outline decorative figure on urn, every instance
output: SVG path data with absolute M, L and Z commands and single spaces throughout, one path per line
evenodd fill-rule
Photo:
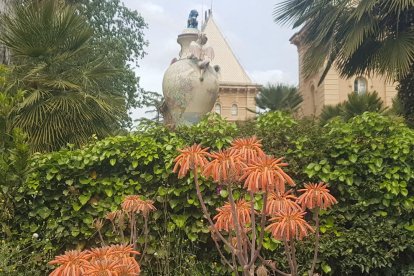
M 197 30 L 198 26 L 198 23 L 197 18 L 199 14 L 198 14 L 197 10 L 192 10 L 190 13 L 187 23 L 187 28 L 196 28 Z
M 188 21 L 188 27 L 178 37 L 177 41 L 181 46 L 180 59 L 173 59 L 164 76 L 163 83 L 163 91 L 165 102 L 161 109 L 164 118 L 164 122 L 173 126 L 190 125 L 198 122 L 204 114 L 211 111 L 218 97 L 219 85 L 219 66 L 213 68 L 210 64 L 214 57 L 214 50 L 208 43 L 207 35 L 201 33 L 197 28 L 197 11 L 192 10 Z

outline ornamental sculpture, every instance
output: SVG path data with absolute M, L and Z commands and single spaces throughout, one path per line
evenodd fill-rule
M 192 10 L 188 22 L 188 27 L 178 37 L 177 41 L 181 46 L 180 57 L 178 60 L 174 58 L 164 76 L 163 83 L 163 92 L 165 101 L 161 109 L 165 123 L 175 126 L 190 125 L 199 122 L 203 115 L 211 111 L 218 97 L 219 87 L 219 66 L 213 68 L 210 64 L 214 57 L 214 50 L 208 43 L 207 36 L 198 30 L 197 18 L 198 14 L 196 10 Z
M 198 23 L 197 18 L 199 14 L 198 13 L 196 10 L 192 10 L 190 13 L 187 23 L 187 28 L 196 28 L 197 30 L 198 26 Z

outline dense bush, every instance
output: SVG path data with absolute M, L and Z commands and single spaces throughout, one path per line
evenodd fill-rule
M 93 246 L 99 239 L 92 225 L 92 220 L 116 209 L 125 194 L 142 194 L 156 202 L 157 211 L 152 215 L 150 223 L 150 242 L 144 272 L 148 275 L 229 275 L 209 239 L 210 234 L 201 212 L 191 177 L 179 180 L 172 172 L 172 162 L 177 154 L 176 149 L 195 142 L 217 149 L 227 145 L 235 137 L 256 135 L 263 139 L 264 151 L 277 156 L 284 156 L 290 165 L 287 171 L 298 184 L 308 180 L 329 182 L 332 193 L 340 202 L 332 211 L 322 212 L 319 272 L 336 275 L 412 275 L 414 271 L 412 266 L 414 250 L 414 225 L 412 209 L 414 202 L 413 173 L 414 159 L 412 152 L 414 143 L 414 132 L 402 124 L 374 113 L 367 113 L 345 122 L 334 120 L 323 128 L 313 121 L 294 121 L 291 117 L 280 112 L 263 114 L 256 122 L 246 122 L 237 126 L 212 115 L 196 125 L 174 131 L 167 128 L 149 128 L 125 137 L 113 137 L 100 141 L 91 142 L 88 146 L 78 150 L 68 149 L 34 157 L 31 162 L 32 174 L 18 199 L 16 217 L 7 223 L 14 235 L 6 241 L 18 243 L 19 237 L 30 237 L 35 231 L 45 243 L 45 250 L 59 252 L 66 248 Z M 210 181 L 200 180 L 208 208 L 213 213 L 215 208 L 223 204 L 227 194 Z M 271 255 L 282 269 L 286 264 L 279 243 L 270 238 L 265 238 L 265 257 Z M 311 238 L 297 244 L 299 263 L 308 263 L 312 256 L 314 242 Z M 115 239 L 107 222 L 102 231 L 108 240 Z M 310 268 L 302 267 L 303 272 Z

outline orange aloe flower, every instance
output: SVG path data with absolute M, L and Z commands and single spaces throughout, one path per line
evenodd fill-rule
M 257 192 L 260 190 L 267 192 L 276 190 L 276 192 L 280 192 L 284 193 L 285 189 L 285 182 L 288 182 L 292 186 L 296 186 L 290 176 L 285 173 L 281 168 L 289 165 L 286 163 L 279 163 L 284 159 L 282 158 L 276 159 L 272 156 L 262 156 L 256 158 L 248 167 L 244 169 L 245 173 L 240 180 L 245 179 L 245 183 L 244 187 L 253 192 Z
M 58 267 L 49 275 L 51 276 L 82 276 L 85 270 L 84 265 L 88 263 L 87 253 L 76 250 L 71 251 L 66 251 L 64 255 L 56 256 L 54 260 L 49 262 L 49 264 L 62 264 Z
M 110 220 L 113 221 L 118 218 L 118 219 L 123 216 L 124 216 L 124 214 L 123 210 L 118 210 L 112 213 L 107 213 L 105 216 L 105 218 Z
M 182 150 L 177 150 L 182 153 L 174 159 L 176 163 L 174 167 L 173 172 L 177 171 L 179 165 L 181 165 L 178 176 L 179 178 L 184 177 L 187 173 L 189 169 L 194 169 L 199 167 L 202 169 L 209 163 L 205 156 L 209 148 L 201 149 L 201 145 L 194 144 L 193 146 L 187 146 Z
M 234 222 L 230 203 L 226 201 L 225 205 L 220 208 L 216 209 L 219 213 L 212 219 L 217 220 L 215 225 L 219 231 L 224 230 L 228 232 L 236 227 Z M 251 218 L 250 207 L 250 202 L 245 202 L 247 200 L 243 199 L 235 202 L 235 206 L 237 218 L 241 227 L 245 228 L 248 223 L 250 223 Z M 256 215 L 258 213 L 255 211 Z
M 138 254 L 141 254 L 133 249 L 133 244 L 127 245 L 121 245 L 115 244 L 117 245 L 111 245 L 109 246 L 110 250 L 110 254 L 114 254 L 116 256 L 120 258 L 122 258 L 125 256 L 129 257 L 132 254 L 140 255 Z
M 255 159 L 257 156 L 261 156 L 265 155 L 261 148 L 262 144 L 260 143 L 263 139 L 257 140 L 256 136 L 251 138 L 242 138 L 236 139 L 231 143 L 232 147 L 229 149 L 235 149 L 239 151 L 242 155 L 242 157 L 246 163 L 250 163 L 250 161 Z
M 156 209 L 153 205 L 154 202 L 149 200 L 140 200 L 141 196 L 137 195 L 130 195 L 126 196 L 121 205 L 122 205 L 123 210 L 128 211 L 140 213 L 141 212 L 144 216 L 148 216 L 149 212 Z
M 122 263 L 121 265 L 119 260 L 108 259 L 110 260 L 105 259 L 103 260 L 98 260 L 91 262 L 87 265 L 85 265 L 85 271 L 83 275 L 88 276 L 119 276 L 118 271 L 123 265 Z
M 112 259 L 112 254 L 111 249 L 109 246 L 106 246 L 98 248 L 93 248 L 90 250 L 86 251 L 86 255 L 87 259 L 91 259 L 91 261 L 105 260 Z
M 296 210 L 302 208 L 296 203 L 297 197 L 295 196 L 290 194 L 292 190 L 287 191 L 289 192 L 284 193 L 284 194 L 279 192 L 275 193 L 270 193 L 270 194 L 267 200 L 266 211 L 266 215 L 271 216 L 273 216 L 277 214 L 281 211 Z
M 322 181 L 318 184 L 314 183 L 304 184 L 306 188 L 298 190 L 300 192 L 304 192 L 298 199 L 298 203 L 301 204 L 303 209 L 306 207 L 310 209 L 317 207 L 324 209 L 330 208 L 332 204 L 338 203 L 336 199 L 329 193 L 329 189 L 325 188 L 329 185 L 329 183 L 325 184 Z
M 242 154 L 236 150 L 232 149 L 225 149 L 219 151 L 208 154 L 213 160 L 209 163 L 207 165 L 202 173 L 205 177 L 209 178 L 212 174 L 214 182 L 220 183 L 224 185 L 228 185 L 238 181 L 246 165 L 242 160 Z
M 265 230 L 270 230 L 272 237 L 278 240 L 282 240 L 285 238 L 289 241 L 294 238 L 298 238 L 298 235 L 300 240 L 304 237 L 309 235 L 308 230 L 314 232 L 313 228 L 302 218 L 307 213 L 300 210 L 289 210 L 285 211 L 282 211 L 275 217 L 268 221 L 277 221 L 268 226 Z
M 121 276 L 138 275 L 141 273 L 140 268 L 138 264 L 134 264 L 130 263 L 128 264 L 124 264 L 120 267 L 116 269 L 117 273 L 118 273 L 117 275 Z M 132 256 L 131 259 L 133 259 Z

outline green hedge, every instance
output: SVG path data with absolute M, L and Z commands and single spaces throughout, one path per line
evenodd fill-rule
M 276 112 L 262 115 L 257 122 L 251 121 L 236 125 L 225 122 L 220 117 L 211 115 L 197 125 L 176 130 L 165 128 L 147 128 L 127 137 L 113 137 L 94 142 L 84 148 L 76 150 L 69 149 L 33 157 L 31 164 L 32 172 L 26 187 L 21 189 L 15 218 L 7 224 L 13 232 L 12 242 L 18 243 L 18 238 L 27 239 L 34 232 L 39 233 L 45 245 L 44 250 L 55 253 L 67 248 L 80 248 L 92 246 L 99 241 L 92 224 L 93 219 L 117 208 L 124 194 L 141 194 L 156 201 L 157 211 L 152 215 L 149 251 L 145 275 L 230 275 L 209 239 L 207 224 L 203 219 L 191 177 L 178 180 L 176 174 L 172 173 L 172 163 L 177 153 L 176 149 L 195 142 L 218 149 L 229 144 L 233 138 L 256 135 L 263 140 L 265 152 L 279 156 L 285 156 L 289 165 L 288 172 L 299 186 L 308 180 L 329 182 L 333 194 L 339 201 L 338 205 L 322 215 L 320 257 L 318 271 L 323 274 L 342 275 L 413 275 L 414 233 L 413 209 L 414 203 L 413 171 L 414 159 L 412 154 L 414 143 L 414 132 L 402 124 L 374 113 L 368 113 L 345 122 L 333 121 L 322 128 L 314 121 L 296 121 L 286 114 Z M 211 213 L 226 200 L 225 193 L 217 193 L 217 184 L 201 179 L 202 190 Z M 309 267 L 314 243 L 312 237 L 297 244 L 299 262 L 307 265 L 300 268 L 304 273 Z M 279 244 L 266 236 L 264 256 L 275 260 L 282 269 L 286 264 Z M 109 241 L 114 239 L 108 223 L 103 231 Z M 166 266 L 172 269 L 169 273 L 164 270 Z M 236 196 L 243 197 L 242 190 Z

